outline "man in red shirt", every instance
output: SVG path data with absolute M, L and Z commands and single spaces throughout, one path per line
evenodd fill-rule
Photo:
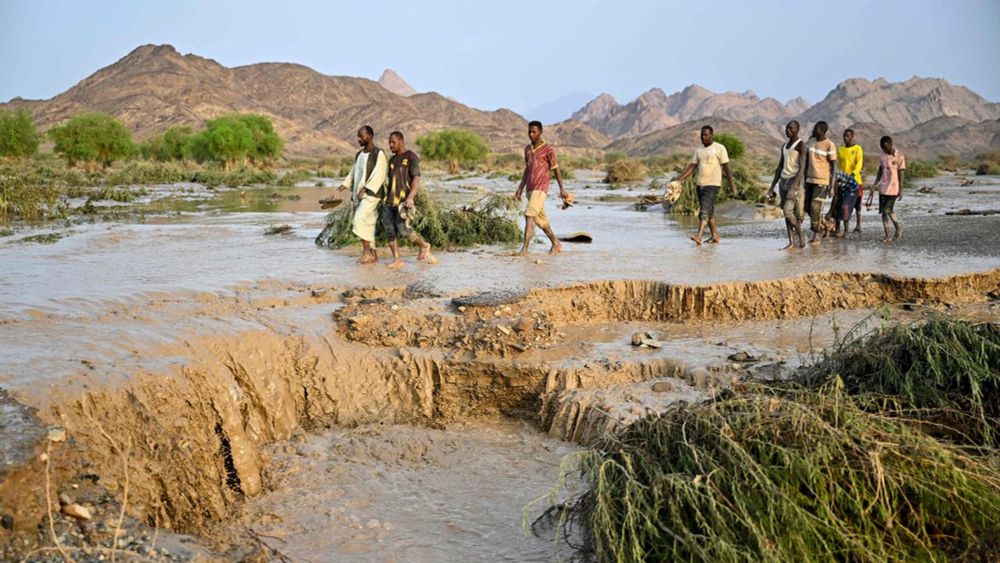
M 536 223 L 541 228 L 551 242 L 550 254 L 558 254 L 561 250 L 561 246 L 550 226 L 544 207 L 549 187 L 552 172 L 554 170 L 559 187 L 561 200 L 566 201 L 568 195 L 564 188 L 554 148 L 541 139 L 543 128 L 541 122 L 533 121 L 529 123 L 528 133 L 530 144 L 525 147 L 525 170 L 514 197 L 519 201 L 527 186 L 528 203 L 525 213 L 525 228 L 523 245 L 517 255 L 526 256 Z

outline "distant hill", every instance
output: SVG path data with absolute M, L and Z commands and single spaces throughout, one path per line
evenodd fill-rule
M 957 117 L 976 122 L 1000 119 L 1000 104 L 990 102 L 965 87 L 953 85 L 944 79 L 915 77 L 905 82 L 891 83 L 883 79 L 871 81 L 860 78 L 854 78 L 841 82 L 822 100 L 801 114 L 800 121 L 812 123 L 821 119 L 841 127 L 860 122 L 878 123 L 886 130 L 892 133 L 903 132 L 940 117 Z
M 411 139 L 432 130 L 448 127 L 468 128 L 482 135 L 495 151 L 518 151 L 526 141 L 527 122 L 511 110 L 485 111 L 474 109 L 431 92 L 406 97 L 390 92 L 376 82 L 362 78 L 324 75 L 302 65 L 283 63 L 262 63 L 232 68 L 193 54 L 182 55 L 169 45 L 144 45 L 50 100 L 24 100 L 17 98 L 0 107 L 28 108 L 42 131 L 82 111 L 101 111 L 120 118 L 140 140 L 176 125 L 202 126 L 205 121 L 230 112 L 256 112 L 271 116 L 279 133 L 286 139 L 286 156 L 318 157 L 352 153 L 356 147 L 356 130 L 362 124 L 372 124 L 381 143 L 386 132 L 399 128 Z
M 678 153 L 690 154 L 700 145 L 700 129 L 704 120 L 699 119 L 652 132 L 638 137 L 618 139 L 605 148 L 610 151 L 620 151 L 634 157 L 659 156 L 670 156 Z M 745 122 L 715 119 L 711 119 L 710 122 L 716 133 L 731 133 L 740 138 L 746 146 L 746 155 L 754 157 L 764 157 L 776 160 L 781 140 L 769 135 L 759 128 Z
M 378 81 L 379 85 L 389 91 L 398 95 L 406 97 L 414 95 L 418 92 L 395 72 L 391 69 L 386 69 Z
M 586 123 L 613 139 L 642 136 L 647 133 L 686 122 L 709 117 L 734 121 L 741 121 L 755 125 L 772 127 L 776 124 L 799 113 L 806 102 L 799 97 L 785 105 L 772 98 L 760 98 L 750 91 L 740 93 L 728 92 L 717 94 L 697 85 L 692 85 L 679 92 L 669 95 L 659 88 L 653 88 L 627 104 L 621 105 L 609 94 L 602 94 L 573 114 L 572 119 Z

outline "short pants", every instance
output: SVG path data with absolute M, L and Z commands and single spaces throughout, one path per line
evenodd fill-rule
M 879 194 L 879 212 L 883 215 L 891 215 L 894 211 L 894 205 L 899 195 L 887 195 Z
M 780 206 L 784 214 L 785 220 L 796 220 L 800 222 L 804 219 L 804 193 L 800 185 L 791 190 L 791 187 L 795 181 L 795 177 L 788 179 L 780 179 L 778 184 L 780 200 Z
M 544 229 L 550 225 L 544 208 L 544 204 L 547 196 L 546 192 L 539 190 L 528 191 L 528 204 L 524 213 L 525 217 L 533 217 L 537 226 Z
M 392 206 L 385 204 L 382 208 L 381 219 L 388 241 L 396 241 L 399 237 L 409 238 L 413 232 L 410 224 L 413 211 L 402 206 Z
M 696 192 L 698 197 L 700 209 L 699 212 L 699 219 L 704 221 L 714 218 L 714 211 L 715 201 L 722 186 L 696 186 Z

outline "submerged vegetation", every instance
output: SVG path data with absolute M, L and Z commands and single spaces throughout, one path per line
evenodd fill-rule
M 455 209 L 445 208 L 437 199 L 420 190 L 415 198 L 416 216 L 411 227 L 434 247 L 446 249 L 483 244 L 519 243 L 522 235 L 514 213 L 518 204 L 513 198 L 503 195 L 490 195 L 472 204 Z M 352 232 L 352 208 L 348 205 L 344 205 L 327 215 L 327 225 L 315 240 L 317 245 L 338 248 L 359 242 Z M 380 220 L 376 224 L 376 243 L 385 244 L 385 233 Z
M 558 515 L 564 532 L 575 532 L 601 561 L 695 560 L 700 561 L 857 561 L 977 559 L 994 561 L 1000 554 L 1000 453 L 990 437 L 997 427 L 999 326 L 934 318 L 929 323 L 884 329 L 842 346 L 793 381 L 743 385 L 696 405 L 678 404 L 661 415 L 647 417 L 583 454 L 579 468 L 589 488 L 566 504 L 551 508 L 549 516 Z

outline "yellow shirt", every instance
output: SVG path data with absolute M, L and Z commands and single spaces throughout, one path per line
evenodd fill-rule
M 844 146 L 838 147 L 838 168 L 845 173 L 853 175 L 859 186 L 862 185 L 863 150 L 860 145 L 855 144 L 850 147 Z
M 722 181 L 722 165 L 729 162 L 728 154 L 725 146 L 717 142 L 713 142 L 709 147 L 701 146 L 695 151 L 690 162 L 697 165 L 696 185 L 701 186 L 717 186 L 721 187 Z

